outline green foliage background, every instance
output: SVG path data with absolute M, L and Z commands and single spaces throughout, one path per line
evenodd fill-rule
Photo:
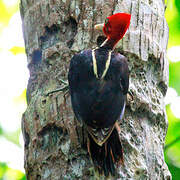
M 166 138 L 166 142 L 165 159 L 170 170 L 172 174 L 173 180 L 180 180 L 180 120 L 173 114 L 170 103 L 166 107 L 169 124 L 168 130 Z M 169 26 L 169 41 L 168 48 L 175 46 L 180 46 L 180 4 L 179 0 L 169 0 L 165 3 L 168 3 L 165 16 Z M 8 7 L 4 4 L 5 0 L 0 0 L 0 37 L 4 28 L 8 26 L 9 21 L 13 14 L 17 12 L 18 10 L 19 1 L 17 0 L 17 3 L 12 6 Z M 25 175 L 21 171 L 10 168 L 7 163 L 0 160 L 0 179 L 7 180 L 26 180 Z M 170 72 L 170 79 L 169 86 L 175 89 L 180 97 L 180 60 L 174 63 L 172 59 L 169 59 L 170 64 L 169 68 Z M 0 137 L 5 137 L 7 140 L 12 142 L 18 146 L 20 146 L 18 138 L 20 134 L 20 127 L 17 131 L 9 133 L 5 132 L 0 123 Z M 15 54 L 20 53 L 24 53 L 24 47 L 14 47 L 11 51 Z M 178 139 L 176 143 L 168 147 L 167 146 L 176 139 Z M 25 98 L 25 93 L 23 92 L 20 98 Z
M 179 180 L 180 178 L 180 119 L 175 116 L 172 111 L 171 106 L 169 103 L 166 107 L 169 124 L 168 130 L 166 138 L 166 145 L 167 148 L 164 153 L 165 155 L 165 159 L 173 178 L 173 180 Z M 169 0 L 165 16 L 169 26 L 169 39 L 168 48 L 170 48 L 174 46 L 180 46 L 180 1 L 178 0 Z M 179 57 L 178 61 L 173 63 L 173 59 L 169 59 L 169 76 L 169 86 L 175 89 L 178 94 L 179 97 L 180 95 L 180 57 Z M 167 147 L 172 141 L 177 140 L 174 144 L 168 147 Z

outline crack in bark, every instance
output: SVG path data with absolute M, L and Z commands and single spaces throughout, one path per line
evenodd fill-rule
M 93 39 L 94 35 L 94 31 L 95 17 L 95 7 L 96 3 L 95 5 L 95 0 L 91 0 L 93 1 L 92 7 L 93 11 L 92 9 L 93 13 L 92 23 L 92 27 L 90 28 L 92 28 L 90 41 L 91 41 L 92 44 L 94 37 Z
M 142 35 L 141 28 L 140 28 L 139 41 L 139 55 L 141 60 L 141 41 L 142 41 L 141 37 Z
M 137 9 L 138 9 L 137 18 L 137 26 L 136 27 L 140 26 L 139 25 L 139 19 L 140 7 L 140 0 L 138 0 Z
M 113 16 L 117 3 L 118 5 L 118 0 L 114 0 L 113 3 L 112 10 L 112 14 Z

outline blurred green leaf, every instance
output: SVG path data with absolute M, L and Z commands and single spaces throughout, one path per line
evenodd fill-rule
M 13 169 L 8 167 L 8 165 L 6 163 L 0 162 L 0 180 L 5 180 L 3 179 L 10 180 L 26 180 L 26 178 L 25 174 L 18 170 Z
M 174 116 L 174 115 L 171 110 L 170 105 L 167 105 L 166 107 L 167 117 L 168 115 L 168 120 L 169 124 L 166 138 L 166 144 L 170 143 L 176 138 L 180 136 L 180 120 Z
M 25 173 L 20 172 L 22 171 L 11 169 L 12 168 L 8 168 L 8 169 L 4 175 L 5 179 L 10 180 L 25 180 L 26 178 L 24 174 Z
M 3 135 L 3 130 L 0 124 L 0 136 Z
M 173 178 L 173 180 L 179 180 L 180 174 L 179 168 L 178 167 L 180 164 L 180 141 L 177 141 L 176 143 L 168 147 L 165 151 L 165 159 L 171 173 Z M 172 112 L 169 104 L 168 106 L 167 104 L 166 109 L 167 115 L 168 117 L 169 125 L 166 138 L 166 146 L 167 146 L 172 143 L 175 139 L 180 137 L 180 119 L 176 118 Z
M 167 6 L 166 12 L 165 15 L 169 28 L 169 40 L 168 47 L 177 46 L 175 45 L 180 45 L 180 11 L 179 7 L 180 5 L 179 0 L 169 0 Z M 178 3 L 178 7 L 177 5 Z
M 8 169 L 8 167 L 6 163 L 0 162 L 0 178 L 1 180 Z
M 169 67 L 169 76 L 170 74 L 169 79 L 169 86 L 174 88 L 178 93 L 180 96 L 180 61 L 178 62 L 173 62 L 175 63 L 170 62 Z
M 175 0 L 175 5 L 178 11 L 180 17 L 180 4 L 179 0 Z
M 20 146 L 19 140 L 20 132 L 21 134 L 21 130 L 19 127 L 19 129 L 13 132 L 7 132 L 9 133 L 5 132 L 4 133 L 4 137 L 8 140 L 19 146 Z
M 173 178 L 171 179 L 175 180 L 179 180 L 180 178 L 180 168 L 179 168 L 175 166 L 171 163 L 167 163 L 169 169 Z
M 14 13 L 18 11 L 19 7 L 19 3 L 18 3 L 13 6 L 7 7 L 3 0 L 0 0 L 0 35 L 4 27 L 5 28 L 8 24 L 10 19 Z M 6 0 L 8 1 L 10 0 Z

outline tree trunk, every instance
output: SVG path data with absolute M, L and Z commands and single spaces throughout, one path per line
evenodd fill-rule
M 65 90 L 48 94 L 52 90 L 65 86 L 64 81 L 67 81 L 68 68 L 70 60 L 73 55 L 81 50 L 89 48 L 96 47 L 98 37 L 102 36 L 102 32 L 95 31 L 93 27 L 95 24 L 104 22 L 105 18 L 113 13 L 122 12 L 126 12 L 132 15 L 130 28 L 123 40 L 121 40 L 116 50 L 129 58 L 130 80 L 130 84 L 128 100 L 125 115 L 120 123 L 121 131 L 120 138 L 123 146 L 124 154 L 124 165 L 117 168 L 118 176 L 110 179 L 147 179 L 156 180 L 165 179 L 170 180 L 171 176 L 165 163 L 163 154 L 164 142 L 168 124 L 165 110 L 164 99 L 168 85 L 168 62 L 166 56 L 166 48 L 168 40 L 168 28 L 164 16 L 164 4 L 163 0 L 35 0 L 22 0 L 20 5 L 28 64 L 30 75 L 27 91 L 27 99 L 28 107 L 22 118 L 22 128 L 25 144 L 25 167 L 27 179 L 34 180 L 43 179 L 41 180 L 80 179 L 95 179 L 92 163 L 87 152 L 86 143 L 86 134 L 83 128 L 75 119 L 72 111 L 69 92 Z

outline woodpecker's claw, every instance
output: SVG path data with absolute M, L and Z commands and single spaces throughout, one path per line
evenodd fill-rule
M 61 79 L 58 80 L 65 85 L 68 85 L 68 82 Z

